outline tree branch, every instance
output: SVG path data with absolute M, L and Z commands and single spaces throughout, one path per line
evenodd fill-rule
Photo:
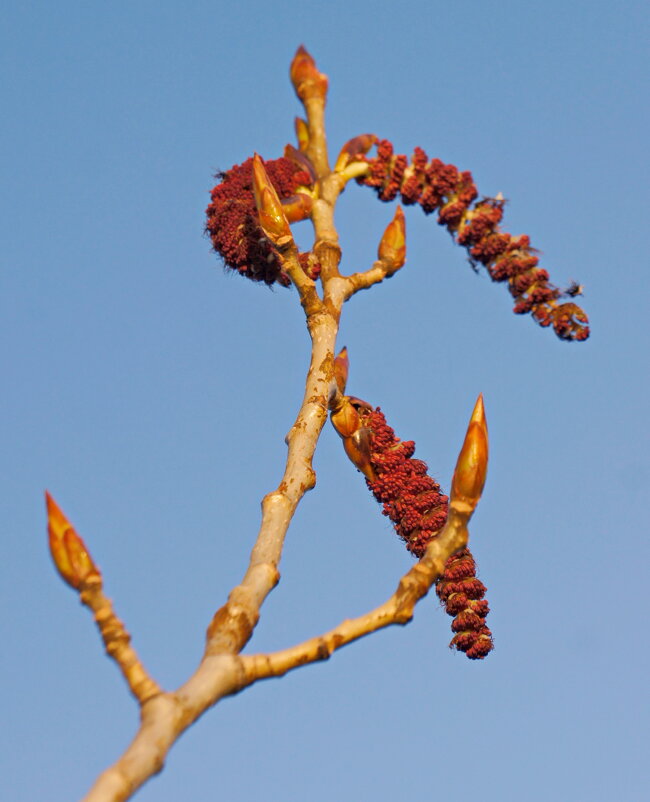
M 394 594 L 383 604 L 360 617 L 346 620 L 330 631 L 289 648 L 269 654 L 246 655 L 241 658 L 247 685 L 261 679 L 282 676 L 292 670 L 310 663 L 328 659 L 338 649 L 380 629 L 396 624 L 404 625 L 411 620 L 414 608 L 418 601 L 426 595 L 436 581 L 444 572 L 446 563 L 450 556 L 466 546 L 468 538 L 465 519 L 452 513 L 442 531 L 429 545 L 423 558 L 402 577 Z

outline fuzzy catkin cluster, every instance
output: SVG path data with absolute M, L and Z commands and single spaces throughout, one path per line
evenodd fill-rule
M 445 524 L 448 508 L 448 497 L 441 492 L 440 485 L 428 475 L 426 462 L 413 458 L 415 444 L 411 441 L 401 442 L 387 423 L 379 407 L 364 415 L 363 424 L 371 430 L 370 457 L 376 478 L 365 481 L 378 502 L 383 505 L 383 512 L 392 522 L 398 535 L 405 541 L 408 550 L 419 559 L 424 553 L 427 546 Z M 454 617 L 451 628 L 455 634 L 449 646 L 464 652 L 471 659 L 483 659 L 493 648 L 492 635 L 485 622 L 489 609 L 485 598 L 486 588 L 476 576 L 476 566 L 470 551 L 466 548 L 449 559 L 443 575 L 437 583 L 436 591 L 448 614 Z
M 206 211 L 207 218 L 206 231 L 211 238 L 214 250 L 222 257 L 226 266 L 255 281 L 262 281 L 270 285 L 276 282 L 286 287 L 291 283 L 288 276 L 281 268 L 277 253 L 259 226 L 253 191 L 252 157 L 244 162 L 216 175 L 221 180 L 211 191 L 211 201 Z M 310 186 L 312 178 L 304 167 L 285 157 L 265 162 L 265 169 L 280 199 L 287 199 L 293 196 L 299 187 Z M 301 260 L 307 272 L 307 255 L 303 254 Z
M 538 266 L 539 260 L 531 246 L 528 236 L 514 236 L 500 229 L 504 203 L 502 199 L 485 198 L 475 203 L 478 193 L 470 171 L 461 172 L 454 166 L 435 159 L 429 160 L 424 150 L 416 147 L 410 163 L 406 156 L 394 153 L 392 144 L 386 139 L 377 143 L 376 157 L 358 156 L 369 164 L 369 173 L 357 182 L 374 188 L 380 200 L 391 201 L 399 194 L 404 205 L 419 203 L 426 215 L 438 210 L 438 223 L 446 226 L 458 244 L 467 249 L 471 263 L 484 265 L 493 281 L 506 283 L 515 301 L 513 311 L 518 314 L 529 313 L 543 327 L 552 326 L 557 336 L 564 340 L 585 340 L 589 335 L 588 318 L 582 309 L 573 302 L 558 303 L 559 298 L 576 294 L 570 290 L 563 292 L 550 283 L 548 272 Z

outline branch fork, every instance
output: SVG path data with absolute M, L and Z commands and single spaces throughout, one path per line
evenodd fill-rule
M 205 651 L 193 674 L 177 691 L 165 691 L 147 671 L 132 646 L 129 635 L 103 591 L 103 578 L 84 543 L 49 493 L 46 498 L 50 549 L 58 573 L 92 612 L 106 650 L 117 665 L 141 710 L 141 723 L 133 741 L 120 758 L 98 777 L 85 802 L 112 802 L 129 799 L 139 787 L 162 768 L 169 749 L 187 727 L 221 699 L 263 679 L 281 676 L 299 667 L 329 658 L 338 649 L 384 627 L 407 624 L 418 601 L 443 580 L 448 607 L 488 611 L 480 595 L 462 595 L 448 574 L 448 560 L 467 560 L 468 524 L 482 494 L 488 462 L 488 439 L 482 395 L 476 401 L 454 472 L 449 499 L 422 478 L 427 465 L 411 458 L 415 444 L 398 441 L 383 419 L 383 449 L 377 445 L 379 410 L 345 393 L 349 364 L 346 348 L 334 357 L 342 307 L 355 293 L 378 284 L 401 270 L 407 260 L 405 215 L 399 206 L 380 240 L 376 260 L 369 269 L 346 276 L 340 274 L 341 249 L 334 221 L 335 203 L 348 182 L 354 179 L 375 188 L 382 200 L 391 200 L 400 190 L 405 203 L 419 202 L 427 212 L 440 207 L 443 221 L 472 252 L 514 285 L 531 265 L 517 263 L 530 256 L 526 238 L 514 238 L 499 232 L 500 207 L 484 203 L 471 213 L 466 211 L 475 196 L 471 176 L 415 150 L 412 166 L 405 157 L 393 155 L 391 144 L 366 133 L 347 141 L 330 169 L 324 120 L 328 80 L 302 45 L 291 63 L 290 78 L 306 115 L 294 120 L 298 148 L 287 146 L 283 159 L 265 163 L 259 155 L 221 175 L 222 183 L 213 189 L 207 229 L 227 265 L 254 280 L 295 286 L 304 311 L 312 348 L 302 402 L 287 438 L 287 460 L 279 486 L 263 498 L 261 523 L 245 574 L 207 627 Z M 285 536 L 299 501 L 317 483 L 311 460 L 329 411 L 349 457 L 378 498 L 384 492 L 388 508 L 396 496 L 386 482 L 387 467 L 399 461 L 421 493 L 435 500 L 418 508 L 418 527 L 395 505 L 387 512 L 419 561 L 401 578 L 394 593 L 378 607 L 292 647 L 265 654 L 240 654 L 255 630 L 264 601 L 277 584 Z M 314 244 L 308 254 L 299 254 L 290 225 L 309 218 L 314 229 Z M 567 332 L 581 322 L 580 309 L 569 304 L 573 318 L 555 324 Z M 377 145 L 377 158 L 366 156 Z M 569 297 L 579 294 L 579 290 L 567 289 Z M 530 290 L 516 285 L 520 295 Z M 471 222 L 460 229 L 459 219 Z

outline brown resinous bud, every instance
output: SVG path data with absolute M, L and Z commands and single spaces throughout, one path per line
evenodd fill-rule
M 400 205 L 398 206 L 393 219 L 387 227 L 382 237 L 378 250 L 378 258 L 383 264 L 385 268 L 387 276 L 391 276 L 405 264 L 406 256 L 406 243 L 405 239 L 406 233 L 404 213 Z
M 48 519 L 48 535 L 50 551 L 57 570 L 62 578 L 68 585 L 77 590 L 82 589 L 89 579 L 102 580 L 99 570 L 93 561 L 84 543 L 54 500 L 50 494 L 46 491 L 46 504 Z
M 372 412 L 372 407 L 364 401 L 350 396 L 339 396 L 331 414 L 331 421 L 335 429 L 342 439 L 345 452 L 349 458 L 357 468 L 370 481 L 374 480 L 375 472 L 371 463 L 370 445 L 371 431 L 363 422 L 362 417 Z
M 327 94 L 328 84 L 327 76 L 319 72 L 313 58 L 301 44 L 296 53 L 290 65 L 290 78 L 299 99 L 303 102 L 313 98 L 320 98 L 325 100 Z
M 261 157 L 256 153 L 253 158 L 253 186 L 255 202 L 258 214 L 260 226 L 264 233 L 274 246 L 281 250 L 293 243 L 293 236 L 278 195 L 266 172 Z
M 480 394 L 473 410 L 463 444 L 458 458 L 451 485 L 451 505 L 456 507 L 458 511 L 472 514 L 481 496 L 486 478 L 488 459 L 488 435 L 482 394 Z

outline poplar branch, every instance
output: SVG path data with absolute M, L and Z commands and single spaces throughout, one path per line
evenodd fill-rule
M 323 303 L 317 292 L 315 281 L 308 277 L 298 259 L 298 250 L 293 241 L 284 249 L 278 246 L 276 249 L 280 258 L 281 267 L 289 276 L 299 294 L 301 304 L 308 320 L 318 313 L 323 311 Z
M 347 300 L 359 291 L 371 288 L 373 286 L 382 282 L 387 278 L 393 277 L 395 271 L 391 271 L 384 261 L 376 260 L 368 270 L 360 272 L 356 272 L 346 277 L 346 287 L 345 296 Z
M 134 740 L 121 758 L 101 775 L 83 802 L 122 802 L 130 798 L 144 782 L 162 769 L 168 752 L 180 735 L 207 710 L 223 698 L 236 693 L 259 680 L 282 676 L 295 668 L 327 659 L 338 649 L 373 632 L 394 624 L 404 625 L 411 620 L 415 606 L 428 592 L 441 575 L 450 556 L 464 547 L 468 539 L 467 523 L 471 514 L 456 509 L 452 503 L 447 524 L 429 545 L 423 557 L 402 577 L 394 594 L 382 605 L 360 617 L 347 620 L 329 632 L 300 644 L 274 653 L 242 656 L 230 655 L 206 656 L 193 676 L 174 693 L 166 693 L 151 699 L 143 708 L 141 726 Z
M 133 647 L 130 645 L 131 637 L 121 620 L 115 614 L 111 600 L 103 594 L 101 579 L 95 576 L 90 578 L 81 589 L 80 596 L 81 602 L 93 613 L 95 622 L 100 632 L 107 655 L 115 661 L 128 685 L 131 692 L 141 706 L 154 696 L 162 693 L 162 689 L 147 672 Z

